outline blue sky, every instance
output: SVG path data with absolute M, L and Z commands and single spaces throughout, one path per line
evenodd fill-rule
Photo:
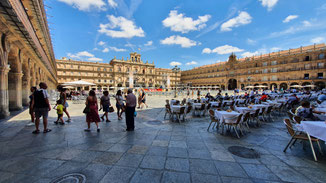
M 143 61 L 155 62 L 156 67 L 171 68 L 175 65 L 179 65 L 183 70 L 227 60 L 228 56 L 233 52 L 239 57 L 245 57 L 318 43 L 324 43 L 326 39 L 326 0 L 195 0 L 56 0 L 47 0 L 45 4 L 56 58 L 67 57 L 74 59 L 94 62 L 98 61 L 107 63 L 115 56 L 119 58 L 128 57 L 130 52 L 138 52 L 142 54 Z

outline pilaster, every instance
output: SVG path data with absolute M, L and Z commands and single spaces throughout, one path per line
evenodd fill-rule
M 10 115 L 9 110 L 9 104 L 8 87 L 8 74 L 9 70 L 10 70 L 8 66 L 0 66 L 0 118 L 5 118 L 9 116 Z
M 12 110 L 20 110 L 23 108 L 22 105 L 22 76 L 23 76 L 22 72 L 12 73 L 14 72 L 9 72 L 8 77 L 10 82 L 8 83 L 9 95 L 9 109 Z

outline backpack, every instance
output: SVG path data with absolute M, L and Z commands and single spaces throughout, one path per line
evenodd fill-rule
M 47 108 L 48 106 L 47 102 L 46 104 L 46 99 L 44 97 L 43 91 L 41 90 L 36 90 L 33 95 L 34 95 L 34 108 Z

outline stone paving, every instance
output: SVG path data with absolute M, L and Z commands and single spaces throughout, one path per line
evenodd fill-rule
M 132 132 L 125 132 L 125 120 L 118 121 L 115 113 L 110 114 L 111 123 L 101 123 L 101 133 L 96 132 L 94 124 L 90 133 L 82 131 L 86 127 L 85 118 L 81 111 L 85 105 L 79 104 L 70 104 L 69 110 L 72 116 L 72 122 L 63 126 L 52 124 L 56 117 L 55 110 L 50 111 L 49 126 L 53 131 L 47 134 L 42 133 L 37 135 L 32 134 L 34 127 L 25 125 L 30 121 L 27 110 L 9 119 L 0 121 L 0 182 L 50 182 L 65 175 L 72 173 L 78 173 L 86 176 L 86 181 L 91 183 L 100 182 L 118 183 L 123 182 L 191 182 L 195 183 L 206 182 L 242 183 L 257 182 L 301 182 L 305 183 L 314 182 L 326 182 L 326 158 L 318 155 L 319 161 L 314 163 L 309 146 L 298 143 L 286 153 L 282 151 L 290 138 L 280 116 L 274 118 L 274 122 L 265 123 L 259 128 L 251 128 L 251 132 L 239 139 L 233 134 L 222 135 L 216 131 L 207 131 L 209 121 L 208 117 L 199 118 L 195 117 L 184 123 L 180 124 L 163 120 L 165 99 L 161 97 L 148 97 L 149 108 L 138 111 L 138 115 L 136 119 L 136 130 Z M 240 146 L 255 149 L 261 157 L 257 159 L 242 158 L 227 151 L 229 146 Z

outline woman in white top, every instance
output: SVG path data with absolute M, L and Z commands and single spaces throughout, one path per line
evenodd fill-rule
M 120 120 L 123 118 L 121 117 L 123 112 L 124 112 L 124 101 L 121 90 L 118 90 L 116 96 L 116 102 L 117 112 L 118 120 Z M 121 113 L 120 111 L 121 109 Z

